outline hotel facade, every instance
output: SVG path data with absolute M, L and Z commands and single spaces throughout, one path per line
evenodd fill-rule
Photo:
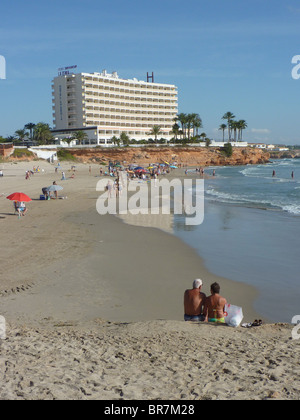
M 58 140 L 72 137 L 72 133 L 79 130 L 85 131 L 88 137 L 87 143 L 94 144 L 110 144 L 113 136 L 119 138 L 121 133 L 125 132 L 130 138 L 138 141 L 155 137 L 149 133 L 154 126 L 160 126 L 161 132 L 158 137 L 169 140 L 173 137 L 172 130 L 174 119 L 178 113 L 178 90 L 175 85 L 154 83 L 153 78 L 151 82 L 140 81 L 135 78 L 131 79 L 121 79 L 116 72 L 109 74 L 105 70 L 101 73 L 89 73 L 69 74 L 55 77 L 52 82 L 53 135 Z

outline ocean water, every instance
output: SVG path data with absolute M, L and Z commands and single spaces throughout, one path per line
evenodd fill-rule
M 205 215 L 203 224 L 195 227 L 185 226 L 182 216 L 175 216 L 175 234 L 198 251 L 211 272 L 255 287 L 259 292 L 259 297 L 255 303 L 255 309 L 267 319 L 276 322 L 291 322 L 294 315 L 300 314 L 300 160 L 288 159 L 275 161 L 265 165 L 252 165 L 240 167 L 218 167 L 206 169 L 206 173 L 210 175 L 215 168 L 216 176 L 205 181 Z

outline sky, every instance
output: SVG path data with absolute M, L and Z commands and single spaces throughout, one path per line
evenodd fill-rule
M 51 80 L 58 74 L 58 68 L 77 64 L 79 72 L 117 71 L 120 78 L 146 80 L 147 72 L 154 72 L 155 82 L 174 84 L 179 88 L 179 113 L 199 113 L 203 122 L 203 130 L 211 139 L 222 140 L 222 134 L 218 127 L 223 123 L 222 116 L 230 110 L 237 118 L 246 120 L 248 127 L 243 136 L 245 141 L 295 145 L 300 145 L 299 115 L 300 89 L 300 79 L 292 78 L 292 71 L 296 64 L 291 62 L 294 56 L 300 55 L 300 0 L 116 0 L 112 1 L 94 0 L 27 0 L 1 0 L 0 11 L 0 56 L 5 58 L 6 79 L 3 79 L 3 63 L 0 59 L 0 136 L 9 136 L 29 122 L 45 122 L 53 126 L 52 111 Z M 296 67 L 293 74 L 300 75 Z

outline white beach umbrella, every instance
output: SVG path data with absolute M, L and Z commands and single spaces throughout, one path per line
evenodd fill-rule
M 58 185 L 52 185 L 46 189 L 50 192 L 59 191 L 63 190 L 63 187 Z

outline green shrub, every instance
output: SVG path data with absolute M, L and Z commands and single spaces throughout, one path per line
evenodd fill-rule
M 59 149 L 57 153 L 58 159 L 61 161 L 77 161 L 76 157 L 69 151 L 65 149 Z
M 27 149 L 16 149 L 15 147 L 13 154 L 11 156 L 15 158 L 29 157 L 33 157 L 35 156 L 33 152 L 32 152 Z
M 231 157 L 233 153 L 233 151 L 231 143 L 226 143 L 222 149 L 221 150 L 225 155 L 227 157 Z

